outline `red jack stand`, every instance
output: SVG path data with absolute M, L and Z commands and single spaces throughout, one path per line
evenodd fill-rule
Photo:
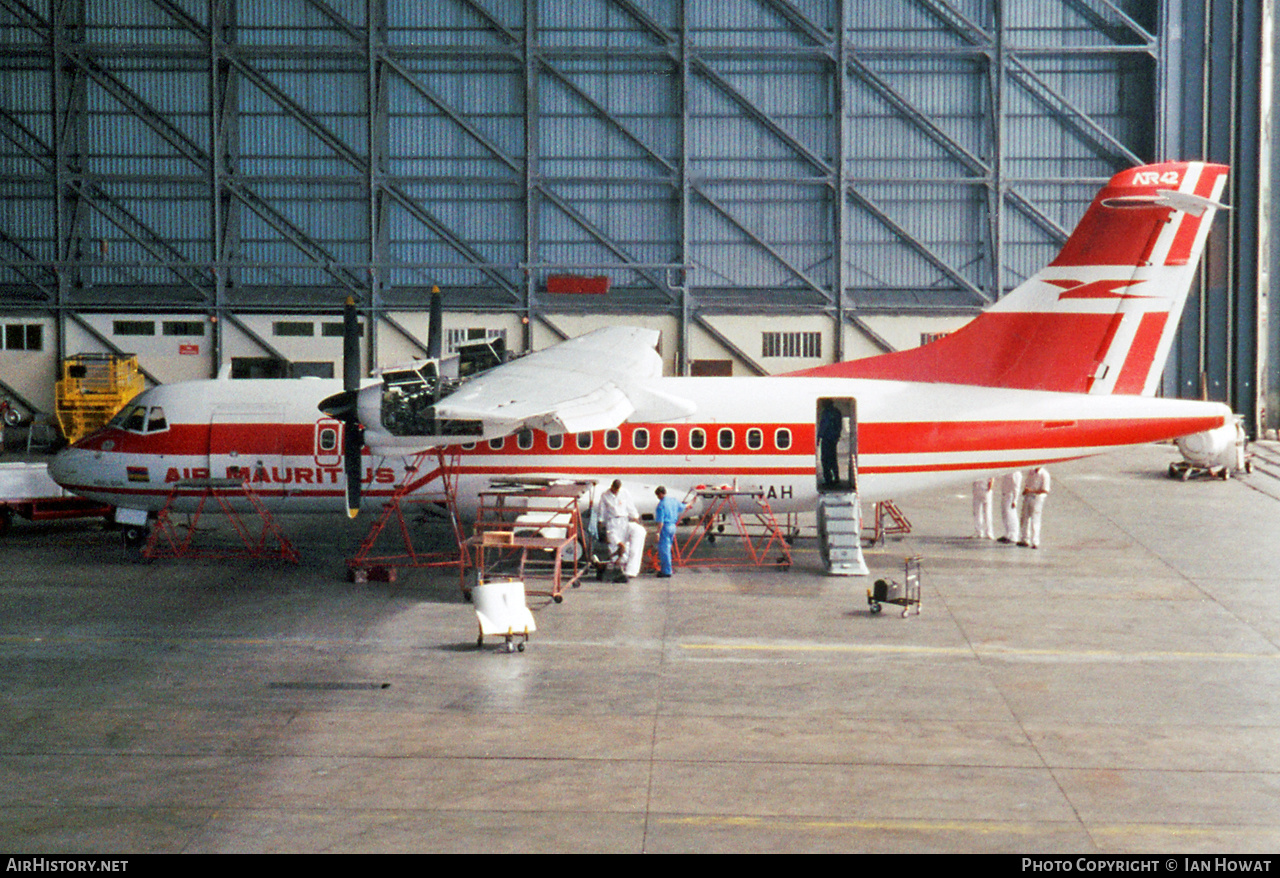
M 699 488 L 692 489 L 683 502 L 686 508 L 696 501 L 702 503 L 702 511 L 691 535 L 683 541 L 677 538 L 673 546 L 673 564 L 678 567 L 694 567 L 717 568 L 775 566 L 787 571 L 792 563 L 790 546 L 763 492 L 759 490 L 740 490 L 728 487 L 719 489 Z M 732 532 L 724 535 L 739 538 L 746 553 L 746 558 L 709 558 L 695 560 L 694 555 L 702 542 L 713 543 L 727 525 L 732 525 Z M 760 527 L 753 540 L 748 525 L 752 520 Z M 774 559 L 768 557 L 775 549 L 782 553 Z
M 458 517 L 456 502 L 456 451 L 446 460 L 446 449 L 438 448 L 420 452 L 414 455 L 403 479 L 383 507 L 383 512 L 371 527 L 355 556 L 347 560 L 347 581 L 358 583 L 373 581 L 395 582 L 397 569 L 403 567 L 412 568 L 457 566 L 461 578 L 466 564 L 465 540 Z M 431 504 L 443 505 L 453 531 L 455 547 L 446 551 L 418 552 L 414 546 L 404 512 L 406 504 Z M 399 554 L 375 555 L 373 550 L 383 531 L 394 519 L 405 551 Z M 423 469 L 428 457 L 436 457 L 436 467 L 424 473 Z M 438 487 L 429 491 L 433 483 L 439 481 Z
M 298 552 L 279 528 L 270 512 L 253 490 L 248 480 L 230 479 L 181 480 L 175 483 L 164 506 L 160 511 L 142 554 L 146 559 L 167 558 L 228 558 L 273 559 L 298 563 L 300 559 Z M 244 549 L 201 549 L 193 545 L 199 519 L 209 500 L 213 500 L 241 541 Z M 179 491 L 194 489 L 201 491 L 195 511 L 190 514 L 185 537 L 179 533 L 171 518 L 171 507 Z M 261 529 L 256 538 L 232 504 L 239 500 L 247 501 L 261 521 Z

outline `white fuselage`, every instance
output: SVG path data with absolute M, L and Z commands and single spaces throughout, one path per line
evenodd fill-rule
M 535 431 L 451 449 L 462 516 L 473 513 L 477 493 L 499 477 L 567 477 L 604 483 L 621 478 L 637 497 L 652 496 L 652 487 L 662 484 L 678 498 L 699 484 L 762 490 L 776 512 L 814 509 L 820 473 L 814 442 L 819 399 L 853 400 L 858 492 L 865 501 L 893 498 L 946 483 L 962 483 L 1006 471 L 1096 454 L 1122 446 L 1171 438 L 1223 425 L 1232 415 L 1222 404 L 1125 396 L 1103 396 L 881 380 L 798 377 L 652 379 L 653 390 L 693 403 L 695 415 L 661 423 L 623 423 L 617 430 L 554 437 Z M 186 482 L 248 475 L 256 495 L 277 512 L 339 512 L 344 506 L 341 424 L 317 410 L 319 401 L 341 389 L 339 382 L 324 380 L 220 380 L 171 384 L 153 388 L 129 403 L 147 409 L 156 420 L 106 428 L 60 453 L 49 469 L 56 481 L 79 494 L 125 508 L 159 510 L 169 501 L 176 512 L 193 507 L 202 490 Z M 366 450 L 362 506 L 377 508 L 405 477 L 409 457 Z

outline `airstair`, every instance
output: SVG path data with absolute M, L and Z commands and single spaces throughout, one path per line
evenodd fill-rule
M 861 541 L 861 514 L 857 492 L 828 492 L 820 494 L 817 512 L 817 522 L 820 554 L 828 573 L 834 575 L 868 575 L 869 571 L 862 554 Z
M 815 467 L 818 484 L 817 524 L 820 554 L 829 575 L 869 575 L 862 553 L 861 539 L 862 518 L 858 492 L 856 400 L 847 396 L 817 399 L 815 423 Z

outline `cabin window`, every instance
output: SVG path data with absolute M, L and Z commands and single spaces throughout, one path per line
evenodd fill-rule
M 644 450 L 648 448 L 650 438 L 648 428 L 638 428 L 633 431 L 632 441 L 633 447 L 638 450 Z
M 763 433 L 761 429 L 757 428 L 752 428 L 747 431 L 746 438 L 747 447 L 752 450 L 759 450 L 763 445 Z
M 530 450 L 533 446 L 533 431 L 526 429 L 519 431 L 516 435 L 517 445 L 520 450 Z
M 775 447 L 780 450 L 787 450 L 791 447 L 792 441 L 791 431 L 787 428 L 779 428 L 775 433 Z
M 477 446 L 477 442 L 464 442 L 461 447 L 465 450 L 474 450 Z
M 564 434 L 555 434 L 547 436 L 548 445 L 551 450 L 559 450 L 563 447 L 564 441 Z
M 490 439 L 488 443 L 491 449 L 496 450 L 501 450 L 505 445 L 505 437 L 500 437 L 502 438 Z
M 730 428 L 721 428 L 718 432 L 718 445 L 721 450 L 728 450 L 733 448 L 734 444 L 734 431 Z
M 705 448 L 706 444 L 706 432 L 701 428 L 694 428 L 690 433 L 689 439 L 692 450 L 701 450 Z
M 614 429 L 606 431 L 604 439 L 606 449 L 611 450 L 616 450 L 620 448 L 621 442 L 621 435 L 619 430 Z
M 589 450 L 592 446 L 592 434 L 589 432 L 584 432 L 582 433 L 578 433 L 576 439 L 577 448 L 581 450 Z
M 333 428 L 324 428 L 320 430 L 318 446 L 321 452 L 333 452 L 337 447 L 337 430 Z
M 661 444 L 664 449 L 669 450 L 676 448 L 678 441 L 678 436 L 676 430 L 671 428 L 662 429 L 661 436 Z

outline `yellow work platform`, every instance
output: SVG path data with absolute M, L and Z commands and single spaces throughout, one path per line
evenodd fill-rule
M 145 380 L 138 368 L 137 359 L 135 355 L 82 353 L 65 358 L 62 365 L 62 379 L 56 383 L 56 412 L 59 425 L 66 439 L 73 443 L 102 427 L 128 402 L 145 389 Z

